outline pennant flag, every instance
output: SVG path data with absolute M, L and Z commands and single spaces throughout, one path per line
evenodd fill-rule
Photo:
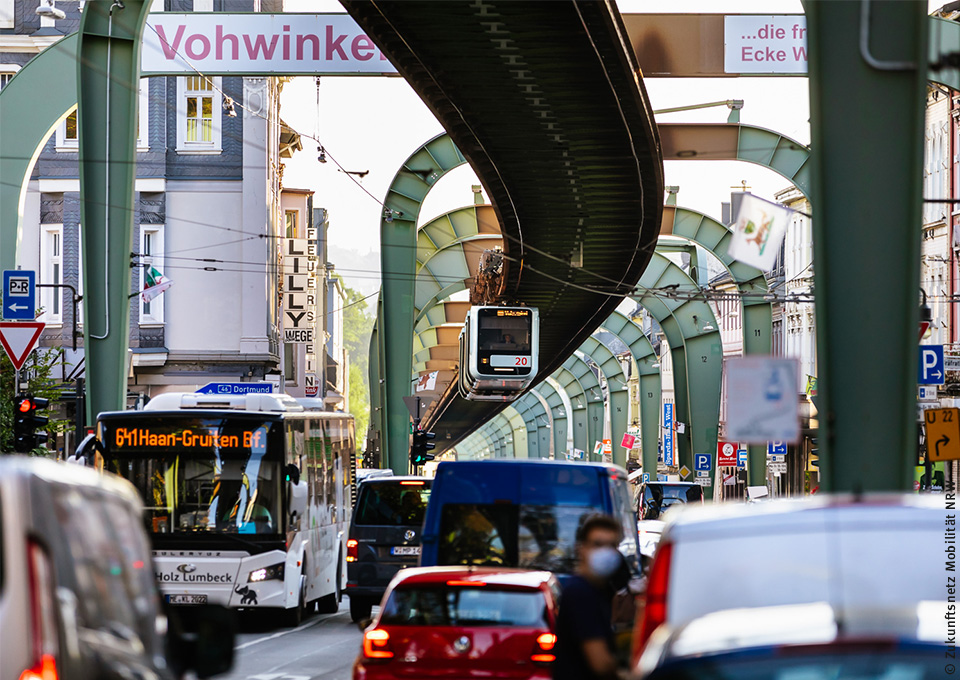
M 416 386 L 416 392 L 435 390 L 437 378 L 439 371 L 432 371 L 434 372 L 426 373 L 421 375 Z
M 173 282 L 169 279 L 165 277 L 153 266 L 148 266 L 145 270 L 144 288 L 141 294 L 145 302 L 150 302 L 170 287 Z
M 737 260 L 765 271 L 772 270 L 793 211 L 784 207 L 749 194 L 745 194 L 742 199 L 736 222 L 733 226 L 733 236 L 727 253 Z

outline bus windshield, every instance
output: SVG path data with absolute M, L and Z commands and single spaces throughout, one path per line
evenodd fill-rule
M 192 416 L 144 417 L 139 415 L 135 420 L 104 419 L 100 421 L 107 469 L 131 481 L 137 488 L 144 502 L 147 528 L 155 533 L 191 533 L 204 532 L 277 535 L 282 531 L 283 451 L 281 438 L 278 446 L 268 446 L 282 426 L 278 423 L 252 418 L 217 418 Z

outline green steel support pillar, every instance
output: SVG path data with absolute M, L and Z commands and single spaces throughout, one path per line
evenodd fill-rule
M 830 491 L 910 490 L 917 445 L 916 403 L 921 212 L 928 26 L 925 2 L 866 2 L 805 2 L 809 33 L 813 179 L 812 194 L 816 288 L 821 487 Z
M 77 34 L 71 34 L 31 59 L 0 92 L 0 209 L 0 270 L 15 269 L 17 258 L 26 186 L 44 143 L 76 103 L 76 52 L 78 40 Z M 36 95 L 42 87 L 43 96 Z
M 661 376 L 659 370 L 645 372 L 642 367 L 639 378 L 640 406 L 640 418 L 642 453 L 642 468 L 645 473 L 650 473 L 650 480 L 656 480 L 658 461 L 658 447 L 660 435 L 662 387 Z
M 84 335 L 88 383 L 87 422 L 94 422 L 99 412 L 125 408 L 130 311 L 129 294 L 131 282 L 130 253 L 132 249 L 137 111 L 139 90 L 141 33 L 151 4 L 140 0 L 126 0 L 123 4 L 116 2 L 91 2 L 86 4 L 81 18 L 77 54 L 79 146 L 84 297 Z

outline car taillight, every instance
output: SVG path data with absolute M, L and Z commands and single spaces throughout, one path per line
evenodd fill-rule
M 373 629 L 364 633 L 362 647 L 364 657 L 368 659 L 383 660 L 387 660 L 393 658 L 394 654 L 390 647 L 389 640 L 390 637 L 388 631 L 381 629 Z
M 39 544 L 30 539 L 27 550 L 30 606 L 33 665 L 21 673 L 20 680 L 58 680 L 57 663 L 58 641 L 51 566 L 47 554 Z
M 347 548 L 346 562 L 353 562 L 357 561 L 358 557 L 358 541 L 355 539 L 348 539 L 346 544 Z
M 658 548 L 649 573 L 642 624 L 635 627 L 639 637 L 635 638 L 632 652 L 633 664 L 635 666 L 646 643 L 655 629 L 666 621 L 667 607 L 667 596 L 669 584 L 669 574 L 671 563 L 672 543 L 661 543 Z
M 536 664 L 541 665 L 549 664 L 555 661 L 556 657 L 554 653 L 554 649 L 556 642 L 556 636 L 552 633 L 543 633 L 537 637 L 531 657 L 531 661 Z

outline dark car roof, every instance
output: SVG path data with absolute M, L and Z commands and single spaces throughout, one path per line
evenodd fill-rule
M 439 566 L 404 569 L 396 576 L 393 587 L 416 585 L 442 585 L 451 580 L 482 583 L 519 588 L 538 589 L 555 577 L 551 572 L 538 570 L 492 567 Z

